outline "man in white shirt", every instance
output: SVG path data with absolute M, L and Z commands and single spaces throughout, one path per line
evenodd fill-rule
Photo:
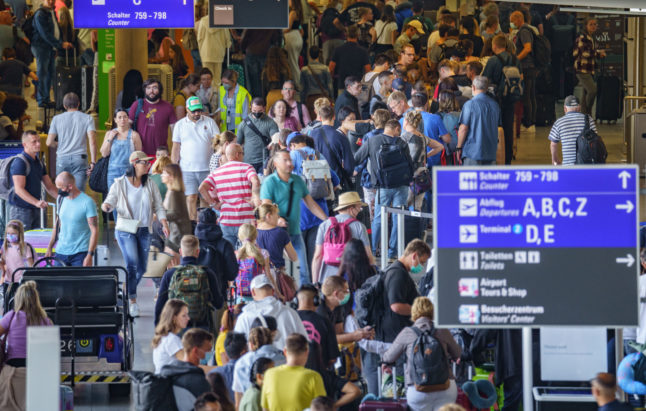
M 190 220 L 197 220 L 197 210 L 198 188 L 201 183 L 209 174 L 209 162 L 212 151 L 212 140 L 218 134 L 219 130 L 215 121 L 208 117 L 203 115 L 204 108 L 199 98 L 194 96 L 187 99 L 186 103 L 187 115 L 176 123 L 173 129 L 171 160 L 181 166 L 189 215 Z

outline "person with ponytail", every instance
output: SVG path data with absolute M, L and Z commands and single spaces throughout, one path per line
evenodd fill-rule
M 244 393 L 240 402 L 239 411 L 262 411 L 261 402 L 261 390 L 265 372 L 269 369 L 275 366 L 274 362 L 270 359 L 265 357 L 260 357 L 255 360 L 251 368 L 250 376 L 251 386 Z
M 267 250 L 259 248 L 256 243 L 256 239 L 258 235 L 256 228 L 251 224 L 245 223 L 239 227 L 238 237 L 242 245 L 236 252 L 239 268 L 238 275 L 236 278 L 236 295 L 238 302 L 242 301 L 247 302 L 252 301 L 251 289 L 250 285 L 253 278 L 260 274 L 266 274 L 272 283 L 274 290 L 278 290 L 275 280 L 270 270 L 270 257 Z
M 14 301 L 14 309 L 5 314 L 0 321 L 0 335 L 7 334 L 6 341 L 6 361 L 0 373 L 0 409 L 4 411 L 14 411 L 24 410 L 26 406 L 26 371 L 27 337 L 27 326 L 51 326 L 52 324 L 41 304 L 36 282 L 32 281 L 27 281 L 17 289 Z
M 153 361 L 155 368 L 155 373 L 159 374 L 162 367 L 171 362 L 173 357 L 182 358 L 183 348 L 181 340 L 178 334 L 187 327 L 189 321 L 188 306 L 186 302 L 178 299 L 169 299 L 165 304 L 161 313 L 159 322 L 155 328 L 155 334 L 152 341 L 153 355 Z

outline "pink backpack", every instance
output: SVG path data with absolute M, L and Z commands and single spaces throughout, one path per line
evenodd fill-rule
M 352 237 L 352 234 L 349 225 L 357 220 L 353 218 L 349 218 L 344 223 L 339 223 L 335 217 L 330 217 L 329 220 L 331 223 L 324 236 L 323 251 L 323 262 L 328 265 L 339 266 L 341 262 L 342 255 L 346 244 Z

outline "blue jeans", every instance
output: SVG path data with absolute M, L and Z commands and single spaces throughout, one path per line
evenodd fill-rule
M 238 240 L 238 236 L 239 226 L 234 226 L 220 225 L 221 231 L 222 229 L 223 237 L 224 239 L 231 243 L 235 250 L 236 249 L 237 249 Z
M 41 105 L 50 101 L 50 91 L 52 87 L 55 70 L 55 58 L 56 54 L 55 51 L 50 48 L 44 48 L 32 47 L 31 49 L 36 59 L 37 67 L 37 75 L 39 80 L 38 85 L 38 89 L 36 95 L 38 104 Z
M 261 74 L 264 67 L 266 56 L 264 55 L 255 55 L 247 53 L 244 59 L 246 75 L 245 77 L 247 89 L 252 96 L 262 96 L 263 94 L 261 78 Z
M 307 253 L 305 245 L 302 234 L 295 235 L 290 235 L 291 241 L 294 248 L 296 252 L 299 260 L 300 272 L 300 282 L 299 286 L 306 284 L 311 284 L 311 280 L 308 268 Z
M 372 224 L 372 242 L 373 254 L 376 253 L 380 239 L 382 206 L 393 207 L 406 206 L 409 189 L 408 185 L 402 187 L 386 189 L 382 188 L 379 189 L 375 200 L 375 215 Z M 391 258 L 397 258 L 397 230 L 396 215 L 392 214 L 392 229 L 390 235 L 388 256 Z
M 150 233 L 147 227 L 140 227 L 136 234 L 115 230 L 115 236 L 124 258 L 128 275 L 127 284 L 128 297 L 132 299 L 136 298 L 137 294 L 137 286 L 146 270 L 150 241 Z
M 56 162 L 56 173 L 58 176 L 61 172 L 66 171 L 70 173 L 74 176 L 76 186 L 81 192 L 85 192 L 85 185 L 87 177 L 87 155 L 83 154 L 84 155 L 62 155 L 57 157 Z
M 87 255 L 87 251 L 83 251 L 85 252 L 80 252 L 75 254 L 69 255 L 62 254 L 58 253 L 55 254 L 56 258 L 60 259 L 62 262 L 68 266 L 83 266 L 83 261 Z

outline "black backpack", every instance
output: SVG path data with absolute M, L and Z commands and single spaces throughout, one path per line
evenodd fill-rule
M 449 372 L 448 363 L 444 349 L 438 339 L 435 336 L 436 330 L 433 326 L 430 330 L 423 330 L 413 326 L 412 330 L 416 333 L 417 337 L 413 346 L 413 364 L 412 375 L 416 390 L 422 392 L 430 392 L 445 389 L 449 378 Z
M 549 21 L 552 25 L 553 39 L 559 39 L 552 45 L 552 51 L 559 52 L 567 52 L 572 50 L 576 33 L 576 21 L 574 15 L 569 14 L 565 16 L 559 15 L 553 15 Z M 566 18 L 564 22 L 562 17 Z
M 590 126 L 590 122 L 593 121 L 591 117 L 586 115 L 584 128 L 580 135 L 577 137 L 576 144 L 576 164 L 605 164 L 607 157 L 607 151 L 602 139 Z
M 40 13 L 40 8 L 37 10 L 31 15 L 26 19 L 25 20 L 22 25 L 21 28 L 27 38 L 32 42 L 36 29 L 34 25 L 34 20 L 39 11 Z
M 341 17 L 340 13 L 335 8 L 329 7 L 322 14 L 319 26 L 318 32 L 323 33 L 331 37 L 336 37 L 342 34 L 342 31 L 334 24 L 334 20 Z
M 441 51 L 438 59 L 438 63 L 445 59 L 450 59 L 453 55 L 458 49 L 458 43 L 456 43 L 452 46 L 448 46 L 444 43 L 443 43 L 439 45 Z
M 130 371 L 129 374 L 131 382 L 133 399 L 136 411 L 153 411 L 162 410 L 177 411 L 177 407 L 173 391 L 173 380 L 167 377 L 163 377 L 147 371 Z
M 392 143 L 383 143 L 377 153 L 378 167 L 377 181 L 380 188 L 395 188 L 409 185 L 413 178 L 413 165 L 410 156 L 406 156 L 404 149 L 407 145 L 402 146 L 396 143 L 396 139 L 392 139 Z
M 376 329 L 380 320 L 384 313 L 384 291 L 385 273 L 380 272 L 368 278 L 356 292 L 354 296 L 355 302 L 355 317 L 361 327 L 371 326 Z
M 551 62 L 551 45 L 549 40 L 544 35 L 538 34 L 531 28 L 526 27 L 521 28 L 527 30 L 532 34 L 532 51 L 531 53 L 534 59 L 534 63 L 536 68 L 541 69 L 545 68 L 549 66 Z
M 433 287 L 434 279 L 434 267 L 431 267 L 426 273 L 420 280 L 418 285 L 418 289 L 420 296 L 427 296 Z

